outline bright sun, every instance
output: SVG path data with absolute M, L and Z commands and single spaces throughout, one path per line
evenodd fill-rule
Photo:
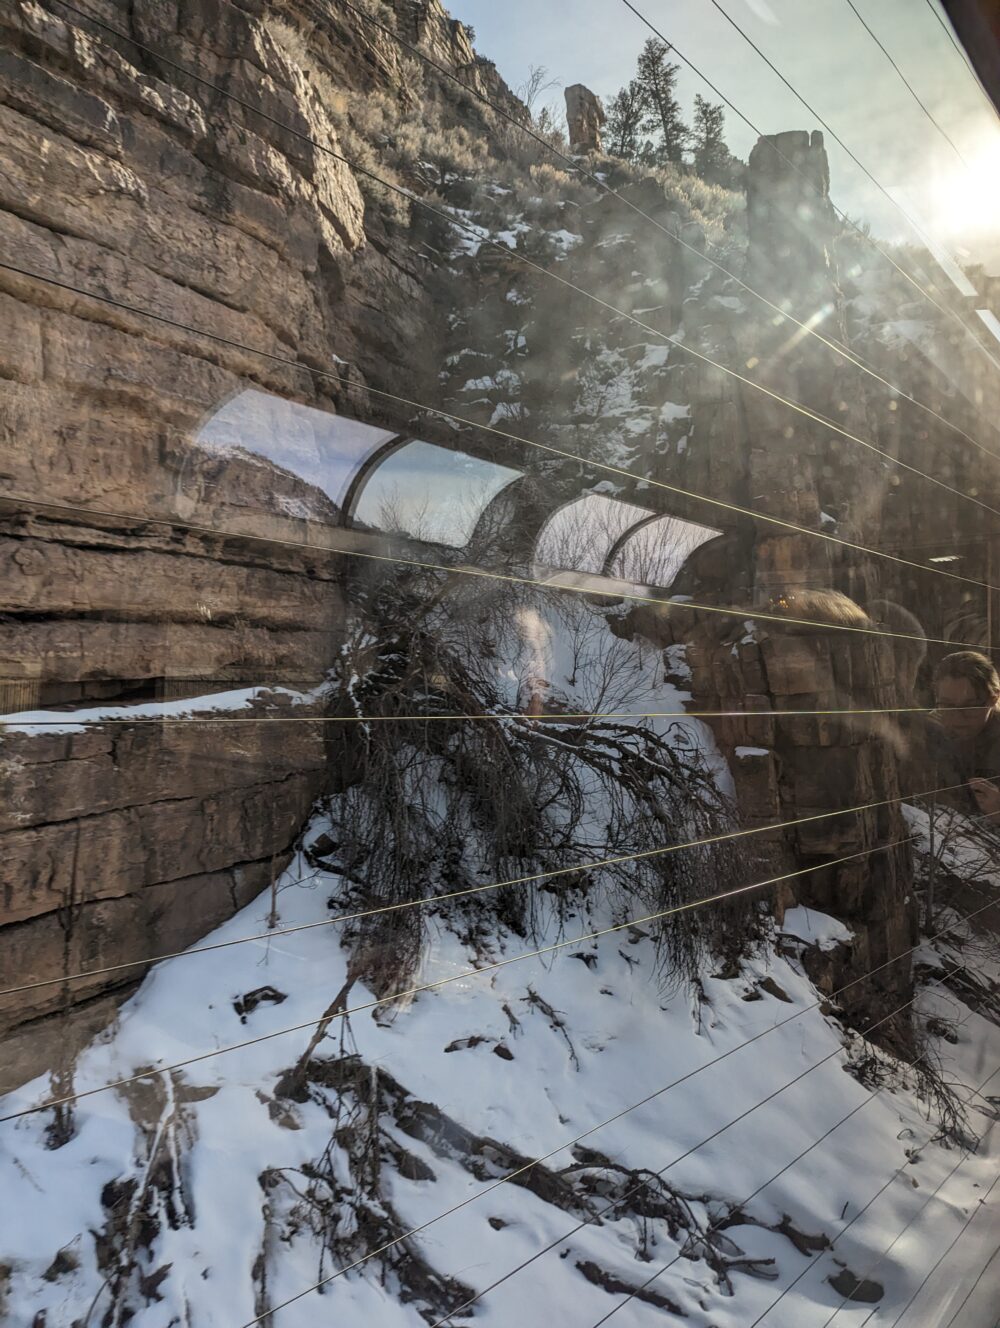
M 968 158 L 969 168 L 956 163 L 955 169 L 939 176 L 935 188 L 935 229 L 944 235 L 957 239 L 987 234 L 1000 235 L 1000 135 L 993 134 Z

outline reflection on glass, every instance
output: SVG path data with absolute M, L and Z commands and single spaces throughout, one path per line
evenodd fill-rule
M 520 477 L 519 471 L 421 441 L 412 441 L 391 452 L 365 480 L 352 515 L 357 524 L 453 547 L 464 547 L 470 541 L 481 514 L 502 489 Z
M 544 524 L 536 544 L 535 559 L 537 566 L 601 573 L 616 546 L 631 528 L 654 517 L 654 511 L 594 493 L 586 495 L 559 508 Z
M 256 457 L 294 475 L 342 508 L 349 486 L 366 459 L 393 437 L 393 432 L 250 388 L 232 398 L 206 421 L 196 435 L 196 441 L 206 450 L 220 456 Z M 305 498 L 282 496 L 287 515 L 305 517 L 324 516 L 323 507 L 313 508 Z
M 658 516 L 654 511 L 598 494 L 589 494 L 558 509 L 544 524 L 535 547 L 535 560 L 538 570 L 555 569 L 603 575 L 641 585 L 670 587 L 690 555 L 703 544 L 722 532 L 675 516 Z
M 720 535 L 719 530 L 671 516 L 664 516 L 644 524 L 627 538 L 612 558 L 607 569 L 611 575 L 634 583 L 670 587 L 686 561 L 697 548 Z

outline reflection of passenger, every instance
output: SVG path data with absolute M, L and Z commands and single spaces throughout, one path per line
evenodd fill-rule
M 938 754 L 943 782 L 966 784 L 968 792 L 965 799 L 967 808 L 990 816 L 991 820 L 1000 820 L 1000 717 L 1000 675 L 987 657 L 971 650 L 949 654 L 938 663 L 934 675 Z
M 913 613 L 893 601 L 878 599 L 868 604 L 868 613 L 879 629 L 895 634 L 893 645 L 898 702 L 902 706 L 914 706 L 919 672 L 927 653 L 926 635 L 920 622 Z

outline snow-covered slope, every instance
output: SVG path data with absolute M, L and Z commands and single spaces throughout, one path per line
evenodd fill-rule
M 1000 1017 L 992 986 L 1000 969 L 988 938 L 957 927 L 921 951 L 914 1052 L 933 1081 L 844 1031 L 802 967 L 803 952 L 851 944 L 843 923 L 803 907 L 739 936 L 740 960 L 711 957 L 726 931 L 706 932 L 676 972 L 653 913 L 711 895 L 713 861 L 658 885 L 641 859 L 566 875 L 565 867 L 643 848 L 628 828 L 650 812 L 634 789 L 613 809 L 602 764 L 587 765 L 587 746 L 612 755 L 612 786 L 646 753 L 642 785 L 662 800 L 684 785 L 658 782 L 671 751 L 698 767 L 723 799 L 732 785 L 706 725 L 684 717 L 683 659 L 616 636 L 601 610 L 539 598 L 487 620 L 506 624 L 479 663 L 498 711 L 567 715 L 567 720 L 512 719 L 572 790 L 573 816 L 560 804 L 551 815 L 558 868 L 544 862 L 502 892 L 491 889 L 489 836 L 453 788 L 449 738 L 395 740 L 421 785 L 413 815 L 467 819 L 456 865 L 427 859 L 420 915 L 424 922 L 417 970 L 392 980 L 394 934 L 358 931 L 356 914 L 379 905 L 366 881 L 337 861 L 349 803 L 320 805 L 274 895 L 265 893 L 185 955 L 160 963 L 67 1075 L 32 1082 L 0 1103 L 0 1303 L 10 1328 L 140 1324 L 144 1328 L 308 1328 L 323 1322 L 405 1328 L 455 1321 L 595 1324 L 612 1309 L 623 1328 L 677 1315 L 698 1328 L 748 1328 L 763 1314 L 771 1328 L 857 1324 L 894 1315 L 986 1194 L 998 1167 L 990 1093 L 1000 1091 Z M 977 889 L 996 889 L 992 867 L 953 816 L 943 827 L 938 931 L 980 904 L 941 891 L 974 874 Z M 341 683 L 360 706 L 396 676 L 368 630 Z M 441 659 L 473 657 L 475 621 L 455 598 L 430 618 Z M 963 1265 L 974 1271 L 995 1247 L 998 1221 L 992 1202 L 961 1240 Z M 686 838 L 693 808 L 657 806 L 662 848 Z M 79 1095 L 57 1133 L 38 1104 L 68 1093 Z M 743 885 L 764 879 L 749 838 L 737 865 Z M 910 824 L 926 857 L 927 815 L 913 809 Z M 100 710 L 66 715 L 68 723 L 101 723 Z M 674 921 L 712 916 L 714 902 Z M 572 714 L 616 716 L 579 726 Z M 955 1097 L 927 1095 L 948 1079 Z
M 259 899 L 205 941 L 243 943 L 162 963 L 78 1064 L 72 1088 L 82 1094 L 152 1066 L 195 1063 L 81 1099 L 75 1109 L 76 1136 L 55 1151 L 46 1147 L 44 1112 L 9 1120 L 0 1127 L 3 1209 L 0 1260 L 7 1272 L 5 1321 L 18 1328 L 104 1322 L 237 1328 L 258 1320 L 294 1328 L 325 1322 L 415 1328 L 460 1305 L 551 1245 L 459 1316 L 490 1324 L 594 1323 L 661 1266 L 682 1257 L 617 1315 L 620 1325 L 661 1323 L 665 1309 L 705 1328 L 747 1328 L 805 1268 L 805 1274 L 766 1319 L 775 1328 L 826 1322 L 847 1288 L 915 1217 L 892 1253 L 867 1279 L 886 1291 L 875 1321 L 887 1323 L 985 1194 L 997 1171 L 998 1142 L 982 1099 L 969 1120 L 986 1138 L 975 1157 L 933 1139 L 937 1126 L 896 1074 L 877 1092 L 847 1072 L 842 1030 L 823 1011 L 796 957 L 807 936 L 826 946 L 843 938 L 836 924 L 803 910 L 739 972 L 704 975 L 700 991 L 664 991 L 648 926 L 586 939 L 591 932 L 628 922 L 629 910 L 584 892 L 562 917 L 544 909 L 536 944 L 499 927 L 487 938 L 465 918 L 436 916 L 416 985 L 443 985 L 373 1010 L 371 993 L 356 985 L 346 1003 L 359 1013 L 331 1021 L 299 1091 L 288 1090 L 287 1076 L 348 970 L 338 925 L 326 925 L 344 883 L 297 861 L 279 887 L 278 931 L 269 934 L 269 899 Z M 929 967 L 920 1003 L 949 1076 L 973 1086 L 1000 1064 L 1000 1032 L 942 988 Z M 986 1259 L 996 1239 L 995 1199 L 961 1245 L 970 1270 Z M 39 1080 L 3 1102 L 4 1116 L 43 1101 L 51 1089 Z M 842 1308 L 837 1328 L 868 1322 L 871 1302 Z M 495 1183 L 538 1156 L 546 1161 L 507 1184 Z M 266 1312 L 323 1281 L 322 1297 L 314 1290 L 266 1319 Z M 305 846 L 329 829 L 317 818 Z M 929 966 L 957 966 L 927 951 Z

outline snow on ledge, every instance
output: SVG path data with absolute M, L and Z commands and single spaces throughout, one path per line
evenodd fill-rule
M 22 711 L 0 716 L 0 732 L 13 732 L 31 735 L 76 733 L 84 731 L 86 725 L 110 721 L 165 719 L 209 712 L 232 712 L 251 709 L 257 701 L 269 698 L 286 698 L 292 706 L 314 704 L 326 694 L 326 683 L 314 689 L 304 692 L 282 687 L 251 687 L 173 700 L 125 705 L 110 705 L 70 710 L 50 710 Z
M 824 913 L 800 905 L 786 911 L 783 922 L 779 930 L 780 935 L 792 937 L 825 951 L 853 940 L 854 933 L 840 921 Z

